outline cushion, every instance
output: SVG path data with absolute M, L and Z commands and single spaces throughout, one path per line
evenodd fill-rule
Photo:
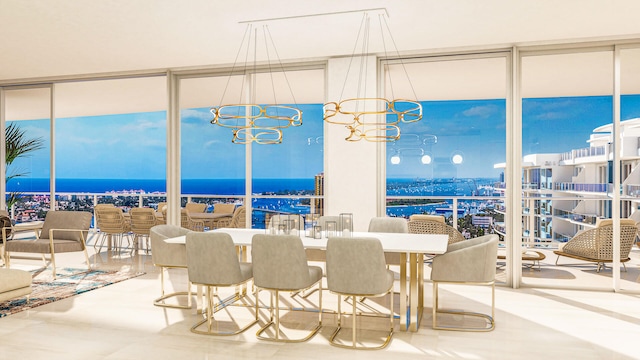
M 410 220 L 429 221 L 431 221 L 445 223 L 445 219 L 444 216 L 438 215 L 415 214 L 414 214 L 410 216 Z
M 69 229 L 86 230 L 84 233 L 84 239 L 86 240 L 91 223 L 92 215 L 90 212 L 76 211 L 48 211 L 41 232 L 40 239 L 49 239 L 50 234 L 49 229 Z M 54 231 L 54 239 L 59 240 L 68 240 L 81 241 L 82 237 L 80 231 Z

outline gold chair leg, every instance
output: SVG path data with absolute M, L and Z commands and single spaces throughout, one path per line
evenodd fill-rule
M 451 310 L 440 310 L 438 307 L 438 282 L 433 281 L 433 294 L 432 325 L 433 329 L 444 330 L 463 331 L 486 332 L 494 330 L 495 326 L 495 282 L 485 283 L 474 283 L 478 285 L 491 285 L 491 316 L 485 314 L 474 312 Z M 472 327 L 444 326 L 439 326 L 437 323 L 437 314 L 443 314 L 441 313 L 475 317 L 483 319 L 488 323 L 484 328 Z
M 191 284 L 192 283 L 188 282 L 188 292 L 176 292 L 165 294 L 164 283 L 164 275 L 165 267 L 161 267 L 161 274 L 160 272 L 161 277 L 160 282 L 161 280 L 161 296 L 153 301 L 155 306 L 171 308 L 184 309 L 191 309 Z M 166 304 L 164 301 L 169 298 L 174 297 L 181 296 L 186 294 L 187 298 L 187 305 L 170 304 Z
M 318 333 L 322 326 L 322 306 L 320 302 L 319 308 L 320 310 L 318 326 L 311 330 L 309 334 L 303 338 L 299 339 L 280 339 L 280 327 L 279 304 L 279 290 L 274 290 L 270 292 L 271 299 L 270 302 L 270 320 L 265 325 L 260 328 L 256 334 L 257 338 L 262 340 L 278 342 L 295 343 L 304 342 L 310 339 Z M 275 337 L 268 337 L 262 335 L 271 326 L 275 326 Z M 273 301 L 274 291 L 276 300 L 275 303 L 275 319 L 274 321 L 273 309 L 274 311 Z M 320 299 L 321 302 L 321 283 L 320 282 Z M 259 301 L 256 298 L 256 303 Z

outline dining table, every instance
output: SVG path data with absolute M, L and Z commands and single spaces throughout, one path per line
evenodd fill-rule
M 347 237 L 369 237 L 379 239 L 385 252 L 400 253 L 400 313 L 400 329 L 404 331 L 417 331 L 423 314 L 424 304 L 424 254 L 442 254 L 446 252 L 448 243 L 448 235 L 438 234 L 381 233 L 377 232 L 349 232 Z M 211 231 L 226 233 L 230 235 L 235 245 L 241 247 L 250 247 L 254 235 L 268 233 L 263 229 L 225 228 L 219 228 Z M 324 236 L 320 238 L 307 237 L 304 231 L 296 232 L 301 238 L 304 248 L 325 250 L 328 238 Z M 167 243 L 186 244 L 186 236 L 165 239 Z M 339 233 L 335 236 L 346 236 Z

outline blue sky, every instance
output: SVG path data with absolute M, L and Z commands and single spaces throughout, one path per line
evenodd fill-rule
M 395 151 L 400 151 L 402 160 L 398 166 L 387 163 L 388 177 L 495 177 L 501 172 L 493 168 L 493 164 L 505 161 L 505 100 L 497 100 L 443 101 L 423 103 L 424 118 L 420 122 L 401 125 L 402 136 L 399 141 L 388 145 L 389 158 Z M 98 178 L 161 179 L 165 177 L 166 145 L 165 112 L 57 119 L 57 177 L 62 178 Z M 586 141 L 594 128 L 611 122 L 612 114 L 611 96 L 535 99 L 524 99 L 523 104 L 523 154 L 563 152 L 588 146 Z M 182 111 L 182 178 L 240 178 L 244 176 L 244 146 L 231 143 L 231 130 L 211 125 L 209 108 Z M 322 170 L 322 104 L 303 105 L 303 126 L 284 129 L 284 142 L 280 145 L 254 145 L 254 178 L 299 178 L 312 177 Z M 29 172 L 34 179 L 49 177 L 49 126 L 46 120 L 19 122 L 31 136 L 44 138 L 48 148 L 14 163 L 12 169 Z M 622 101 L 622 120 L 640 116 L 640 96 L 623 96 Z M 465 161 L 459 165 L 452 165 L 449 158 L 456 151 L 463 155 Z M 430 153 L 435 161 L 429 165 L 421 165 L 420 153 Z

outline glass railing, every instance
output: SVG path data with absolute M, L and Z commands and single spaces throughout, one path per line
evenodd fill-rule
M 579 158 L 595 156 L 600 156 L 605 155 L 606 151 L 605 146 L 598 146 L 596 147 L 592 147 L 577 149 L 567 152 L 561 154 L 561 160 L 571 160 Z
M 166 201 L 166 195 L 159 193 L 138 193 L 134 194 L 116 193 L 57 193 L 56 198 L 57 210 L 82 211 L 93 212 L 95 205 L 100 204 L 112 204 L 127 212 L 134 207 L 150 207 L 158 210 L 158 204 Z M 298 195 L 294 196 L 274 195 L 252 195 L 252 228 L 264 228 L 268 214 L 319 214 L 322 210 L 323 196 L 304 196 Z M 43 220 L 50 207 L 50 195 L 43 193 L 22 193 L 20 201 L 11 208 L 11 218 L 18 223 L 39 220 Z M 214 204 L 219 203 L 244 204 L 247 198 L 243 196 L 215 195 L 198 195 L 181 195 L 181 207 L 188 202 L 206 203 L 208 212 L 213 211 Z
M 586 184 L 566 182 L 557 182 L 553 184 L 553 189 L 559 191 L 567 191 L 586 192 L 603 193 L 607 193 L 611 192 L 611 185 L 606 183 Z

